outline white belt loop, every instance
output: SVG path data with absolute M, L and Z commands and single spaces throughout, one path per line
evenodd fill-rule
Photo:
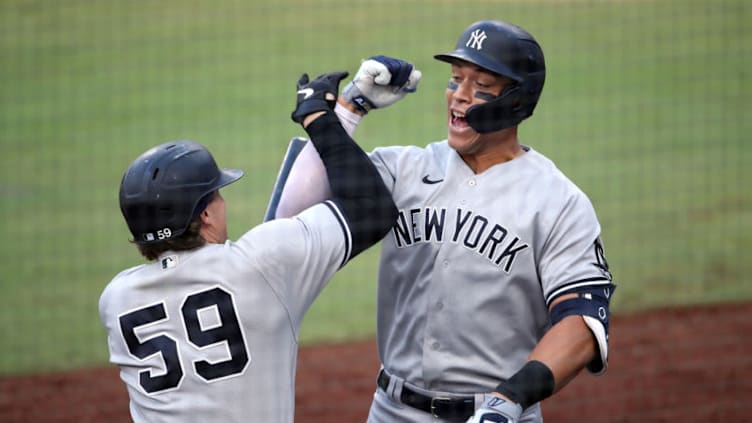
M 396 401 L 401 403 L 401 394 L 404 383 L 403 379 L 391 376 L 390 382 L 392 393 L 392 398 Z
M 404 382 L 402 379 L 392 375 L 387 372 L 382 367 L 382 371 L 389 376 L 389 382 L 386 390 L 386 394 L 392 399 L 396 401 L 401 403 L 401 395 L 402 389 Z

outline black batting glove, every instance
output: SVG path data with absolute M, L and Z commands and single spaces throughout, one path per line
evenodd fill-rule
M 296 107 L 290 117 L 294 122 L 302 124 L 304 118 L 310 114 L 321 111 L 326 111 L 334 109 L 339 91 L 339 85 L 342 80 L 347 77 L 349 73 L 345 71 L 343 72 L 333 72 L 320 75 L 311 82 L 306 72 L 300 78 L 297 84 L 297 98 Z

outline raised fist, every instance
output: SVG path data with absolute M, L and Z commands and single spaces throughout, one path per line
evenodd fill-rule
M 371 57 L 363 62 L 352 81 L 345 86 L 342 94 L 345 99 L 354 105 L 364 114 L 373 109 L 384 108 L 398 101 L 408 94 L 417 90 L 417 86 L 423 74 L 411 64 L 403 60 L 380 55 Z

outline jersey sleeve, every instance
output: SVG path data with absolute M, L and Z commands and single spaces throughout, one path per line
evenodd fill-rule
M 596 318 L 589 316 L 590 310 L 582 310 L 581 315 L 586 325 L 592 333 L 597 343 L 597 356 L 587 367 L 591 373 L 600 374 L 606 372 L 608 352 L 608 304 L 613 287 L 611 274 L 605 256 L 603 245 L 600 239 L 600 226 L 591 203 L 583 193 L 575 192 L 557 216 L 553 231 L 547 241 L 540 260 L 540 270 L 546 304 L 550 306 L 553 300 L 562 294 L 585 291 L 609 293 L 604 302 L 603 315 Z
M 571 289 L 587 286 L 607 285 L 612 280 L 600 240 L 600 226 L 591 202 L 582 192 L 575 191 L 552 219 L 554 220 L 552 229 L 545 243 L 541 254 L 539 268 L 543 290 L 548 304 L 561 293 Z
M 241 237 L 235 244 L 256 260 L 255 265 L 282 302 L 287 307 L 294 325 L 298 327 L 306 311 L 334 274 L 350 257 L 352 245 L 351 231 L 336 204 L 330 200 L 316 205 L 291 218 L 276 219 L 258 226 Z
M 379 147 L 375 149 L 368 154 L 372 162 L 381 176 L 384 183 L 389 191 L 393 192 L 395 187 L 398 173 L 398 167 L 399 161 L 404 151 L 404 147 L 396 146 L 389 147 Z

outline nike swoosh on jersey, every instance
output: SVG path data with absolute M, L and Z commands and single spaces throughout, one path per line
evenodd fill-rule
M 425 175 L 422 179 L 422 182 L 426 184 L 435 184 L 439 183 L 443 181 L 443 179 L 433 180 L 429 179 L 429 175 Z
M 302 94 L 304 95 L 303 99 L 306 99 L 313 95 L 314 91 L 312 88 L 305 88 L 298 91 L 297 90 L 297 94 Z

